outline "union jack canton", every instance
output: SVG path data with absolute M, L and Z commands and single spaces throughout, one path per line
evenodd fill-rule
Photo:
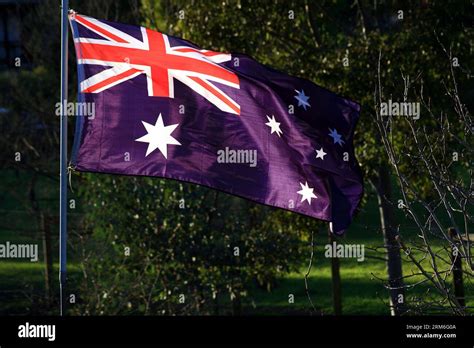
M 81 92 L 90 93 L 98 93 L 131 79 L 141 74 L 146 75 L 148 96 L 174 98 L 174 79 L 178 80 L 205 98 L 221 110 L 229 113 L 240 114 L 240 106 L 212 82 L 217 82 L 235 88 L 239 88 L 239 79 L 236 74 L 217 64 L 231 60 L 231 55 L 182 45 L 172 47 L 167 35 L 141 27 L 141 38 L 136 38 L 99 20 L 74 13 L 70 15 L 70 20 L 97 34 L 101 38 L 74 37 L 78 58 L 78 64 L 87 64 L 108 66 L 109 68 L 82 81 L 80 85 Z

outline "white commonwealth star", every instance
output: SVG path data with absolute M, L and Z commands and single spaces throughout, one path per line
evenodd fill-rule
M 136 141 L 148 143 L 146 155 L 147 156 L 155 150 L 159 149 L 166 159 L 167 157 L 167 145 L 181 145 L 176 139 L 171 136 L 171 134 L 179 124 L 176 124 L 165 126 L 164 125 L 161 113 L 160 113 L 156 122 L 155 125 L 150 124 L 142 120 L 142 122 L 147 132 L 147 134 L 135 140 Z
M 311 199 L 313 198 L 317 198 L 317 197 L 313 192 L 314 188 L 311 188 L 309 187 L 307 182 L 306 181 L 304 186 L 301 182 L 300 184 L 302 189 L 296 193 L 302 195 L 302 197 L 301 202 L 308 201 L 309 204 L 311 204 Z
M 273 114 L 271 120 L 270 117 L 268 115 L 266 116 L 269 122 L 268 122 L 265 124 L 271 128 L 271 133 L 272 135 L 275 131 L 280 138 L 280 133 L 283 133 L 280 128 L 280 123 L 275 120 L 274 116 Z
M 316 159 L 318 158 L 322 158 L 320 159 L 324 160 L 324 156 L 328 153 L 324 152 L 324 151 L 322 147 L 320 148 L 322 149 L 318 150 L 316 148 Z

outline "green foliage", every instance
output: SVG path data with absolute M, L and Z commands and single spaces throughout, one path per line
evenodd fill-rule
M 86 231 L 92 231 L 94 244 L 88 243 L 86 250 L 93 248 L 95 254 L 101 256 L 84 263 L 84 271 L 88 276 L 83 293 L 88 294 L 85 311 L 92 314 L 129 313 L 179 313 L 186 314 L 211 313 L 215 310 L 217 298 L 223 298 L 224 302 L 235 301 L 246 295 L 248 288 L 254 281 L 263 288 L 271 289 L 277 277 L 285 273 L 296 270 L 301 264 L 301 241 L 293 225 L 286 225 L 274 218 L 274 211 L 267 209 L 259 209 L 244 200 L 198 186 L 153 178 L 133 177 L 99 176 L 90 174 L 84 176 L 80 194 L 86 206 Z M 180 294 L 185 295 L 185 304 L 179 302 Z M 125 299 L 129 306 L 120 306 Z M 99 292 L 99 297 L 90 295 Z
M 78 314 L 196 314 L 238 312 L 240 304 L 254 287 L 270 291 L 278 286 L 278 279 L 298 269 L 307 254 L 310 231 L 321 231 L 325 237 L 325 224 L 292 213 L 259 205 L 202 187 L 167 180 L 88 174 L 74 177 L 82 224 L 71 222 L 72 251 L 81 252 L 81 272 L 71 283 L 80 282 L 79 303 L 71 309 Z M 434 114 L 449 109 L 450 101 L 439 84 L 452 82 L 446 73 L 450 67 L 437 39 L 444 44 L 460 62 L 458 83 L 465 86 L 460 92 L 472 109 L 474 80 L 468 78 L 473 61 L 470 3 L 461 1 L 424 1 L 408 4 L 403 1 L 380 2 L 364 1 L 347 2 L 330 0 L 314 1 L 253 1 L 247 0 L 219 1 L 149 0 L 133 1 L 123 0 L 79 1 L 71 0 L 71 7 L 83 14 L 133 24 L 141 24 L 190 40 L 206 49 L 249 54 L 260 62 L 291 74 L 309 79 L 327 88 L 362 103 L 362 113 L 355 137 L 356 152 L 367 179 L 376 181 L 379 167 L 387 162 L 373 119 L 375 111 L 374 91 L 376 87 L 378 58 L 381 52 L 381 79 L 384 95 L 393 100 L 403 100 L 403 83 L 401 72 L 413 82 L 412 92 L 422 87 Z M 27 179 L 40 173 L 50 178 L 57 174 L 58 144 L 58 120 L 53 111 L 58 98 L 59 37 L 50 35 L 60 27 L 56 1 L 46 0 L 35 5 L 23 18 L 25 55 L 32 68 L 0 73 L 0 105 L 7 110 L 1 114 L 0 125 L 4 134 L 1 141 L 2 166 L 24 169 Z M 414 145 L 406 136 L 408 129 L 403 120 L 396 120 L 392 135 L 398 154 L 413 153 Z M 400 165 L 408 178 L 427 196 L 433 191 L 429 181 L 407 162 Z M 439 124 L 423 118 L 424 107 L 419 125 L 426 128 L 429 142 L 436 144 Z M 70 41 L 70 99 L 74 99 L 75 84 L 75 55 Z M 359 223 L 366 231 L 368 224 L 375 224 L 377 206 L 372 206 Z M 462 180 L 470 161 L 464 160 L 448 168 Z M 436 157 L 448 164 L 450 155 L 435 147 Z M 12 153 L 20 151 L 25 159 L 21 164 L 14 163 Z M 43 197 L 55 202 L 57 191 L 50 189 Z M 410 92 L 408 99 L 419 102 L 420 93 Z M 445 139 L 453 151 L 457 148 L 455 139 Z M 454 123 L 455 134 L 462 136 L 462 130 Z M 403 10 L 403 20 L 397 19 L 398 10 Z M 21 195 L 28 205 L 26 189 Z M 184 303 L 180 303 L 180 293 L 186 297 Z M 343 58 L 348 58 L 349 66 L 344 66 Z M 125 248 L 130 248 L 130 255 L 125 255 Z M 184 199 L 184 208 L 180 207 L 180 199 Z M 362 272 L 370 273 L 369 265 Z M 74 125 L 70 122 L 70 135 Z
M 219 302 L 231 300 L 235 306 L 247 293 L 252 280 L 268 290 L 275 286 L 275 278 L 301 265 L 301 244 L 307 242 L 309 233 L 320 229 L 317 221 L 279 210 L 274 210 L 204 188 L 157 179 L 108 177 L 89 175 L 84 177 L 83 196 L 87 201 L 87 228 L 93 228 L 94 239 L 101 237 L 105 246 L 114 247 L 99 260 L 85 265 L 87 271 L 102 277 L 100 281 L 91 276 L 85 286 L 99 294 L 85 304 L 88 313 L 206 313 L 215 312 Z M 435 28 L 444 33 L 444 39 L 459 49 L 469 38 L 463 34 L 466 20 L 464 6 L 434 2 L 429 6 L 411 6 L 407 9 L 401 1 L 390 4 L 356 3 L 351 7 L 344 3 L 331 1 L 313 2 L 291 1 L 264 2 L 238 1 L 165 1 L 141 0 L 142 24 L 192 41 L 205 48 L 218 51 L 241 52 L 252 56 L 260 62 L 294 75 L 306 78 L 361 103 L 362 113 L 355 137 L 358 158 L 368 179 L 376 181 L 379 167 L 387 163 L 373 118 L 375 112 L 374 91 L 376 86 L 378 60 L 381 53 L 381 79 L 385 95 L 394 100 L 403 100 L 403 82 L 400 72 L 411 77 L 436 99 L 442 98 L 442 92 L 434 86 L 446 65 L 444 54 L 437 47 Z M 398 152 L 409 151 L 413 145 L 406 141 L 403 124 L 393 133 Z M 430 182 L 407 167 L 410 178 L 430 192 Z M 447 6 L 451 17 L 456 15 L 457 21 L 444 20 Z M 466 52 L 456 51 L 461 61 L 468 61 Z M 404 20 L 396 19 L 398 9 L 403 9 Z M 123 256 L 124 246 L 130 247 L 130 257 Z M 179 304 L 179 293 L 186 296 L 185 304 Z M 186 207 L 179 209 L 179 199 L 184 199 Z M 116 291 L 115 296 L 103 297 L 109 291 Z M 239 248 L 240 256 L 233 255 L 235 246 Z M 348 58 L 349 66 L 343 66 L 344 58 Z M 422 119 L 426 126 L 434 126 Z

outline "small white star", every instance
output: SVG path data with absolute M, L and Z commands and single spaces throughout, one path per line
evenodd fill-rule
M 165 126 L 164 125 L 161 113 L 160 113 L 156 122 L 155 125 L 150 124 L 142 120 L 142 122 L 147 132 L 147 134 L 135 140 L 136 141 L 148 143 L 147 151 L 145 156 L 147 156 L 151 153 L 158 148 L 165 158 L 167 158 L 167 145 L 181 145 L 176 139 L 171 136 L 171 134 L 179 124 L 176 124 Z
M 313 198 L 317 198 L 317 197 L 313 192 L 314 188 L 311 188 L 309 187 L 307 182 L 306 181 L 304 186 L 301 182 L 300 185 L 302 189 L 296 193 L 302 195 L 302 197 L 301 202 L 308 201 L 308 202 L 311 206 L 311 199 Z
M 280 138 L 280 133 L 283 133 L 280 128 L 280 123 L 275 120 L 274 116 L 273 114 L 271 120 L 270 117 L 268 115 L 266 116 L 269 122 L 268 122 L 265 124 L 271 128 L 271 133 L 272 135 L 275 131 Z
M 324 156 L 328 154 L 325 152 L 324 151 L 322 147 L 320 148 L 322 149 L 318 150 L 316 148 L 316 159 L 318 158 L 322 158 L 320 159 L 324 160 Z
M 340 133 L 339 135 L 336 129 L 331 130 L 329 127 L 330 133 L 328 135 L 332 137 L 334 142 L 334 144 L 338 143 L 341 147 L 343 145 L 344 141 L 343 139 L 342 141 L 342 136 Z

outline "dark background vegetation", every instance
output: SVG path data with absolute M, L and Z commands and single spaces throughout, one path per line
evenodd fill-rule
M 171 0 L 113 1 L 71 0 L 70 8 L 92 17 L 145 26 L 187 39 L 208 50 L 246 53 L 263 63 L 290 74 L 307 78 L 324 87 L 362 103 L 362 113 L 355 137 L 356 152 L 365 176 L 366 195 L 354 222 L 340 242 L 365 244 L 366 260 L 360 263 L 353 259 L 340 259 L 342 314 L 409 314 L 452 313 L 442 295 L 428 282 L 420 282 L 422 275 L 405 280 L 403 310 L 389 303 L 400 293 L 396 288 L 403 274 L 417 273 L 414 264 L 396 245 L 395 236 L 402 232 L 406 241 L 417 240 L 420 233 L 415 223 L 396 205 L 401 196 L 374 118 L 376 110 L 374 99 L 380 57 L 380 80 L 387 98 L 401 101 L 404 97 L 404 76 L 410 76 L 431 102 L 432 112 L 453 114 L 452 102 L 443 86 L 450 83 L 450 62 L 442 48 L 447 46 L 460 63 L 455 69 L 460 97 L 469 111 L 473 109 L 474 81 L 472 77 L 473 9 L 469 1 L 191 1 Z M 204 314 L 340 314 L 333 304 L 334 282 L 331 260 L 324 257 L 324 245 L 329 241 L 326 224 L 295 214 L 266 207 L 199 186 L 154 178 L 141 178 L 71 172 L 70 198 L 75 206 L 69 210 L 69 277 L 68 292 L 75 295 L 68 312 L 77 315 L 102 314 L 175 315 Z M 60 19 L 59 1 L 43 0 L 0 4 L 0 11 L 21 20 L 21 67 L 14 66 L 14 56 L 3 64 L 0 74 L 0 242 L 37 243 L 44 248 L 39 262 L 0 260 L 0 314 L 57 314 L 57 275 L 59 121 L 54 106 L 59 99 Z M 424 201 L 431 202 L 435 194 L 430 179 L 409 165 L 401 167 Z M 449 170 L 469 183 L 472 154 L 452 143 L 448 149 L 460 151 L 460 160 Z M 401 123 L 391 138 L 398 152 L 409 151 L 412 145 L 407 139 L 408 128 Z M 70 41 L 69 54 L 69 93 L 71 101 L 76 99 L 75 55 Z M 472 273 L 464 275 L 467 314 L 474 304 Z M 446 244 L 440 239 L 433 239 L 430 245 L 449 258 Z M 415 256 L 429 268 L 431 264 L 420 249 Z M 431 125 L 422 106 L 420 124 Z M 307 273 L 313 239 L 314 251 L 312 269 Z M 74 120 L 69 120 L 69 135 L 74 134 Z M 443 224 L 450 228 L 450 220 L 440 213 Z M 472 147 L 472 128 L 465 141 Z M 16 152 L 21 154 L 21 161 L 15 161 Z

